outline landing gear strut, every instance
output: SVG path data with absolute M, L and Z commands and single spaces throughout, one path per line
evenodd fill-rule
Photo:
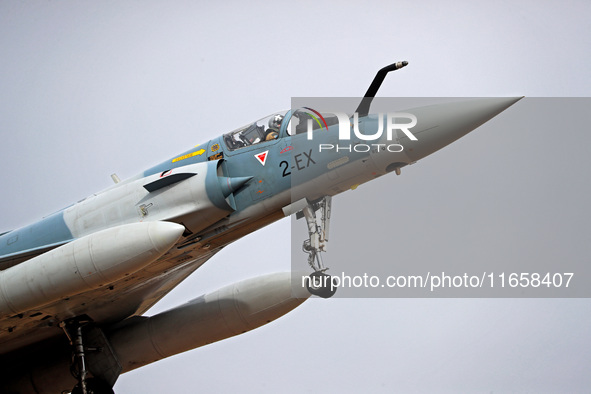
M 106 340 L 98 328 L 91 328 L 87 336 L 83 329 L 91 323 L 90 319 L 86 317 L 80 317 L 65 321 L 60 323 L 60 326 L 68 338 L 73 349 L 73 359 L 71 369 L 72 375 L 79 381 L 70 393 L 75 394 L 113 394 L 112 385 L 100 377 L 94 376 L 89 378 L 88 358 L 89 354 L 96 353 L 100 353 L 103 360 L 108 360 L 111 364 L 114 357 L 108 344 L 101 343 L 109 349 L 101 347 L 89 347 L 85 342 L 90 335 L 92 342 L 99 343 Z M 114 383 L 111 372 L 110 380 Z M 96 336 L 98 331 L 101 336 Z M 109 368 L 113 369 L 111 365 Z
M 320 200 L 313 203 L 308 202 L 301 212 L 298 213 L 298 218 L 305 217 L 307 223 L 309 239 L 305 240 L 302 247 L 303 251 L 308 254 L 308 263 L 314 271 L 311 275 L 306 287 L 311 294 L 324 298 L 329 298 L 335 294 L 337 289 L 331 276 L 325 273 L 328 269 L 324 265 L 320 253 L 326 251 L 326 244 L 328 241 L 329 228 L 331 211 L 331 196 L 326 196 Z M 319 219 L 316 213 L 320 209 Z

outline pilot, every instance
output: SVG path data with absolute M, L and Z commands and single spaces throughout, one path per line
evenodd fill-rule
M 277 115 L 272 116 L 270 120 L 269 121 L 269 127 L 266 132 L 265 139 L 265 141 L 269 141 L 277 138 L 278 136 L 282 121 L 283 121 L 284 116 L 280 114 L 275 114 Z

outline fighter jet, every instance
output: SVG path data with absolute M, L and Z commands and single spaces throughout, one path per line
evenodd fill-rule
M 466 100 L 381 113 L 370 113 L 372 102 L 387 73 L 408 65 L 399 61 L 380 70 L 354 113 L 336 109 L 326 112 L 305 105 L 278 112 L 200 144 L 123 181 L 113 175 L 114 185 L 29 225 L 0 234 L 0 393 L 110 393 L 119 375 L 170 356 L 252 330 L 288 313 L 312 295 L 329 298 L 337 291 L 322 258 L 328 239 L 332 197 L 383 175 L 396 173 L 469 133 L 515 103 L 520 98 L 487 98 Z M 302 235 L 303 249 L 308 255 L 309 270 L 306 274 L 275 273 L 240 281 L 151 317 L 143 316 L 147 310 L 223 248 L 269 224 L 292 215 L 306 221 L 308 233 Z

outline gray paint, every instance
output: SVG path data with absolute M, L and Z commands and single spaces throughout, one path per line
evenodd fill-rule
M 459 1 L 450 3 L 398 1 L 387 4 L 350 2 L 222 4 L 177 3 L 91 5 L 63 2 L 2 4 L 0 44 L 3 50 L 0 129 L 2 174 L 2 230 L 15 229 L 111 184 L 110 173 L 128 177 L 180 151 L 280 108 L 289 108 L 291 96 L 349 96 L 364 93 L 376 67 L 403 57 L 411 64 L 384 83 L 380 96 L 589 96 L 589 3 L 581 1 L 562 3 L 526 1 L 489 4 Z M 299 392 L 306 390 L 398 392 L 586 392 L 591 383 L 588 375 L 590 312 L 589 300 L 311 300 L 287 317 L 242 338 L 220 343 L 121 376 L 116 392 L 192 392 L 197 378 L 202 391 Z M 384 208 L 406 225 L 407 238 L 398 233 L 387 241 L 412 255 L 419 247 L 413 235 L 428 232 L 437 243 L 423 251 L 426 258 L 485 253 L 495 260 L 509 259 L 516 250 L 525 258 L 538 258 L 538 247 L 520 249 L 520 242 L 506 243 L 498 234 L 518 234 L 554 247 L 549 257 L 560 259 L 585 258 L 572 246 L 588 244 L 586 186 L 589 164 L 585 132 L 554 124 L 555 133 L 543 136 L 529 123 L 515 128 L 496 122 L 490 128 L 474 133 L 417 166 L 405 167 L 402 176 L 375 181 L 389 183 L 396 199 L 384 199 Z M 153 313 L 171 308 L 204 292 L 255 274 L 290 268 L 289 223 L 283 220 L 221 252 L 154 308 Z M 346 229 L 338 220 L 345 209 L 362 224 L 360 214 L 335 199 L 331 251 Z M 328 354 L 320 380 L 310 367 L 311 349 Z M 371 182 L 350 194 L 353 203 L 374 197 Z M 422 211 L 407 215 L 395 208 L 421 202 Z M 358 231 L 356 243 L 370 243 L 377 235 Z M 474 249 L 458 249 L 452 245 L 467 236 Z M 312 42 L 321 45 L 323 56 L 316 56 Z M 255 256 L 246 263 L 240 259 L 247 252 Z M 561 143 L 550 152 L 549 141 Z M 170 370 L 179 371 L 186 378 L 171 375 Z

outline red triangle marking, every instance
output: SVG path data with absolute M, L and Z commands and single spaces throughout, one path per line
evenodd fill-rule
M 254 155 L 257 160 L 264 166 L 266 162 L 268 151 L 267 149 L 267 151 L 260 153 L 258 153 Z

